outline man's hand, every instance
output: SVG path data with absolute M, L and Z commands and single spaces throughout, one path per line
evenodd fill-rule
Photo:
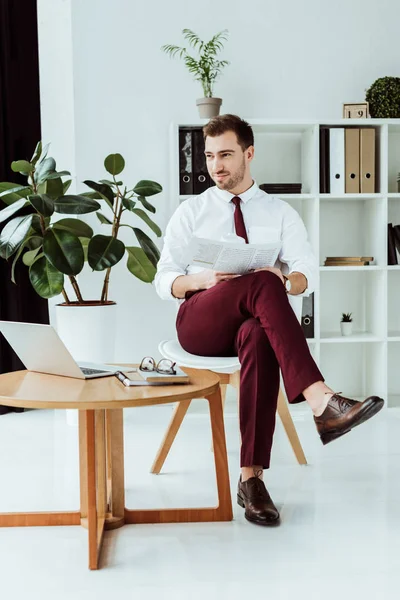
M 227 281 L 235 278 L 240 276 L 240 274 L 236 274 L 220 272 L 207 269 L 191 276 L 193 279 L 198 290 L 203 289 L 208 289 L 215 286 L 223 281 Z
M 265 271 L 269 271 L 273 273 L 279 277 L 283 284 L 284 282 L 284 280 L 282 272 L 278 268 L 272 267 L 266 267 L 262 268 L 255 269 L 251 272 Z

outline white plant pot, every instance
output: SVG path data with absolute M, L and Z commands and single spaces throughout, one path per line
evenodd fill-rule
M 341 334 L 343 336 L 350 336 L 352 333 L 352 327 L 353 323 L 351 322 L 340 322 Z
M 202 98 L 196 100 L 196 105 L 198 106 L 199 114 L 200 118 L 211 118 L 219 115 L 220 109 L 221 104 L 222 105 L 222 98 L 206 97 Z
M 94 302 L 83 305 L 75 304 L 68 305 L 64 304 L 56 305 L 55 310 L 57 332 L 71 354 L 76 361 L 103 363 L 113 362 L 115 349 L 115 330 L 117 305 L 113 302 L 101 305 Z M 78 409 L 67 409 L 67 423 L 74 426 L 78 426 Z

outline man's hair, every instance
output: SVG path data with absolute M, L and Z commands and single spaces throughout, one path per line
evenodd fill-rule
M 207 136 L 214 137 L 221 135 L 228 131 L 233 131 L 236 135 L 238 143 L 244 152 L 249 146 L 254 145 L 254 137 L 252 128 L 248 123 L 236 115 L 230 114 L 226 114 L 213 117 L 203 128 L 204 141 Z

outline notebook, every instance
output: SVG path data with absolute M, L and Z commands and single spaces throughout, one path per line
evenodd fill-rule
M 122 371 L 118 371 L 116 374 L 117 378 L 126 386 L 160 385 L 176 384 L 189 383 L 190 381 L 189 376 L 182 370 L 176 366 L 174 367 L 177 374 L 172 374 L 160 373 L 156 371 L 138 371 L 126 373 Z

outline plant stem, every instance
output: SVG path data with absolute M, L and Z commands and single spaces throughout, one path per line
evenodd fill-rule
M 101 303 L 103 303 L 107 301 L 108 297 L 109 277 L 110 278 L 111 267 L 109 267 L 106 271 L 106 275 L 104 281 L 101 297 Z
M 62 293 L 64 297 L 64 299 L 67 304 L 70 304 L 70 301 L 67 294 L 65 289 L 63 287 L 62 292 Z
M 116 183 L 117 194 L 114 211 L 114 215 L 112 231 L 112 237 L 117 238 L 118 233 L 120 225 L 121 215 L 122 217 L 123 208 L 122 195 L 118 185 Z M 111 267 L 106 270 L 106 273 L 103 285 L 100 302 L 105 303 L 108 299 L 108 292 Z M 115 175 L 113 177 L 115 184 L 116 182 Z
M 74 290 L 78 300 L 80 303 L 84 303 L 78 284 L 74 276 L 72 275 L 69 276 L 69 277 Z

